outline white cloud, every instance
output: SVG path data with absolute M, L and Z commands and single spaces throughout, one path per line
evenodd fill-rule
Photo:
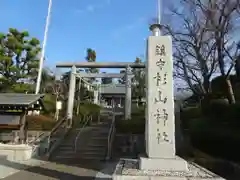
M 76 14 L 80 14 L 90 12 L 94 12 L 95 10 L 103 8 L 107 5 L 111 4 L 112 0 L 105 0 L 100 4 L 89 4 L 85 7 L 81 9 L 77 9 L 75 12 Z
M 106 3 L 109 4 L 110 4 L 112 0 L 106 0 Z
M 95 9 L 96 8 L 92 5 L 88 5 L 86 9 L 88 11 L 93 12 Z
M 112 34 L 113 37 L 116 38 L 117 38 L 124 34 L 129 32 L 130 31 L 134 30 L 135 29 L 139 26 L 146 22 L 146 18 L 142 17 L 140 18 L 139 18 L 135 21 L 130 24 L 127 25 L 119 28 L 115 30 Z

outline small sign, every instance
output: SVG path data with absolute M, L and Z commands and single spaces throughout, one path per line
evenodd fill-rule
M 57 101 L 56 105 L 56 109 L 59 110 L 63 109 L 62 108 L 62 102 L 61 101 Z

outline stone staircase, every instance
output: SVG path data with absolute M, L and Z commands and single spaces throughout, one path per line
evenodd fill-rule
M 77 150 L 75 153 L 75 140 L 80 130 L 81 129 L 72 129 L 61 144 L 54 152 L 50 159 L 52 161 L 60 162 L 61 161 L 67 161 L 76 162 L 80 160 L 96 160 L 100 161 L 105 159 L 107 151 L 108 139 L 108 134 L 110 127 L 110 123 L 106 122 L 103 123 L 94 125 L 85 128 L 81 130 L 81 133 L 78 139 L 77 144 Z
M 91 133 L 86 144 L 85 145 L 81 144 L 79 144 L 77 153 L 78 153 L 81 158 L 81 159 L 98 160 L 104 160 L 106 156 L 107 151 L 108 139 L 108 134 L 110 127 L 111 126 L 107 123 L 104 123 L 100 125 L 97 125 L 91 129 Z
M 51 161 L 55 161 L 68 160 L 74 159 L 76 155 L 75 150 L 75 138 L 81 129 L 71 129 L 70 131 L 63 141 L 57 148 L 53 153 L 50 158 Z

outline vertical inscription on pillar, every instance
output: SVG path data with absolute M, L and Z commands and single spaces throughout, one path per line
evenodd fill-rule
M 145 143 L 148 145 L 147 152 L 150 157 L 171 157 L 175 155 L 175 143 L 174 136 L 175 132 L 174 115 L 173 92 L 172 68 L 172 48 L 171 37 L 167 36 L 150 36 L 148 40 L 148 45 L 147 78 L 148 83 L 147 100 L 147 115 L 148 131 L 151 136 L 146 139 L 150 142 Z
M 154 77 L 155 80 L 156 78 L 156 85 L 157 93 L 155 99 L 155 104 L 158 103 L 157 106 L 167 108 L 163 106 L 165 105 L 167 101 L 167 97 L 162 89 L 163 86 L 167 85 L 167 72 L 163 70 L 166 70 L 166 68 L 164 68 L 166 63 L 166 48 L 164 44 L 157 44 L 155 48 L 155 57 L 160 60 L 156 61 L 156 64 L 159 69 Z M 161 115 L 160 110 L 159 108 L 156 110 L 157 112 L 158 113 L 153 116 L 157 116 L 157 140 L 158 140 L 157 143 L 160 144 L 162 140 L 164 142 L 169 142 L 168 138 L 168 133 L 164 131 L 164 127 L 166 126 L 166 122 L 168 118 L 167 110 L 165 109 L 161 109 L 162 113 Z M 159 120 L 163 121 L 163 124 L 161 124 L 160 125 Z M 162 132 L 161 130 L 162 128 Z

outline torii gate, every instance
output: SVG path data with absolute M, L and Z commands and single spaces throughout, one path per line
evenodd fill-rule
M 145 64 L 144 63 L 120 62 L 82 62 L 78 63 L 57 63 L 56 68 L 71 68 L 70 86 L 69 91 L 68 104 L 67 115 L 71 122 L 72 121 L 73 111 L 74 97 L 75 93 L 76 77 L 78 73 L 76 71 L 77 68 L 124 68 L 126 69 L 125 73 L 126 79 L 126 89 L 125 108 L 125 119 L 130 119 L 131 117 L 131 88 L 132 68 L 145 68 Z M 98 76 L 102 77 L 109 77 L 108 75 L 103 73 Z

